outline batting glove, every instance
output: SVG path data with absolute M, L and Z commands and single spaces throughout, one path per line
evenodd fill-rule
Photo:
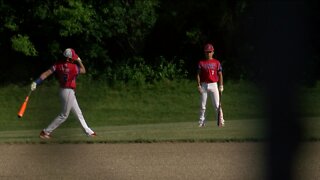
M 220 85 L 219 87 L 219 91 L 222 92 L 223 92 L 224 88 L 223 89 L 223 85 Z
M 31 91 L 34 91 L 36 89 L 37 83 L 36 82 L 32 82 L 31 87 Z

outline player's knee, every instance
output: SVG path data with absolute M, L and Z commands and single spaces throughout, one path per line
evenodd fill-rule
M 69 114 L 62 113 L 58 116 L 60 116 L 60 119 L 64 120 L 68 118 Z

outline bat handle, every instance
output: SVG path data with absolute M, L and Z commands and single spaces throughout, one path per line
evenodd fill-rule
M 223 92 L 219 91 L 219 103 L 221 106 L 222 97 L 222 93 Z
M 33 90 L 30 90 L 27 96 L 28 97 L 31 95 L 32 91 Z

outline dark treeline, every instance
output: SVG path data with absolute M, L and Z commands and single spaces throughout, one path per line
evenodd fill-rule
M 263 11 L 263 7 L 258 9 L 257 2 L 248 0 L 189 0 L 181 1 L 159 0 L 112 0 L 108 1 L 84 0 L 66 0 L 60 1 L 42 0 L 0 0 L 0 23 L 0 48 L 1 73 L 0 78 L 2 83 L 23 82 L 28 83 L 60 57 L 64 48 L 73 47 L 84 61 L 90 76 L 97 79 L 113 81 L 122 80 L 151 81 L 166 78 L 194 78 L 197 62 L 203 55 L 202 49 L 204 44 L 209 42 L 214 44 L 216 58 L 222 62 L 226 79 L 235 80 L 244 79 L 258 81 L 261 74 L 266 73 L 267 69 L 260 65 L 261 61 L 257 60 L 257 53 L 267 53 L 274 50 L 271 46 L 263 52 L 257 52 L 256 40 L 264 36 L 273 36 L 269 34 L 260 33 L 257 22 L 266 21 L 264 25 L 268 26 L 268 18 L 260 19 L 256 15 L 258 11 Z M 318 1 L 309 1 L 304 3 L 308 11 L 303 11 L 302 15 L 310 19 L 307 24 L 306 45 L 312 54 L 311 58 L 300 60 L 305 66 L 297 76 L 303 76 L 310 82 L 314 82 L 320 78 L 317 69 L 319 65 L 319 34 L 315 25 L 319 23 Z M 283 1 L 278 3 L 287 3 L 290 7 L 290 2 Z

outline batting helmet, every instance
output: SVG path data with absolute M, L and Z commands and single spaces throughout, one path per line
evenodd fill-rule
M 78 59 L 78 55 L 75 53 L 74 49 L 70 48 L 69 48 L 65 49 L 65 50 L 63 54 L 65 57 L 70 58 L 73 60 L 77 60 Z
M 205 45 L 204 48 L 205 53 L 206 52 L 210 52 L 214 51 L 214 48 L 212 44 L 209 43 Z

